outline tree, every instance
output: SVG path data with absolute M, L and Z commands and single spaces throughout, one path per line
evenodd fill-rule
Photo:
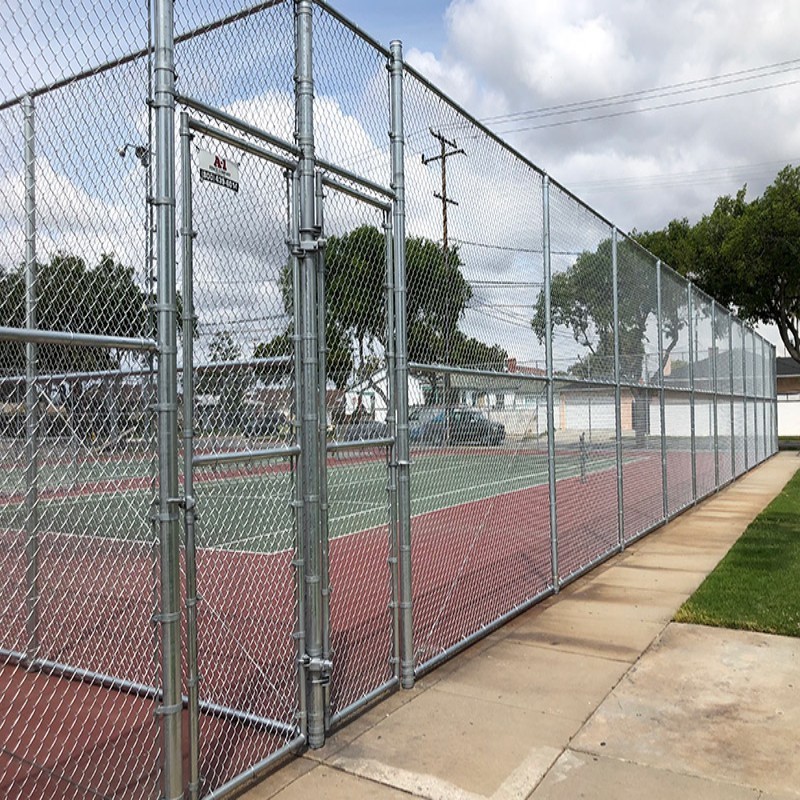
M 553 328 L 560 325 L 571 330 L 575 342 L 588 350 L 588 355 L 579 359 L 569 370 L 575 377 L 607 379 L 613 375 L 614 355 L 614 333 L 612 251 L 612 239 L 604 239 L 595 250 L 582 252 L 568 269 L 553 275 L 551 285 L 551 316 Z M 628 239 L 622 239 L 617 246 L 619 335 L 620 343 L 620 380 L 635 384 L 649 377 L 645 360 L 648 325 L 652 328 L 657 310 L 654 269 L 648 269 L 639 247 Z M 677 298 L 662 298 L 662 327 L 665 338 L 662 365 L 666 362 L 678 341 L 686 311 L 686 304 Z M 546 336 L 545 296 L 542 291 L 537 300 L 531 325 L 541 344 Z
M 372 226 L 362 226 L 343 235 L 328 237 L 325 253 L 327 367 L 330 380 L 340 388 L 351 382 L 368 381 L 387 349 L 387 327 L 385 298 L 386 272 L 386 243 L 384 233 Z M 504 368 L 506 356 L 505 351 L 468 338 L 458 330 L 458 324 L 472 295 L 472 289 L 460 270 L 462 265 L 457 247 L 450 247 L 445 255 L 440 245 L 428 239 L 411 237 L 406 243 L 407 285 L 407 323 L 408 357 L 412 361 L 461 365 L 484 363 L 483 368 Z M 269 342 L 257 344 L 254 353 L 258 357 L 291 354 L 291 326 Z M 292 309 L 291 271 L 288 264 L 281 276 L 281 287 L 286 313 L 290 316 Z
M 219 330 L 214 335 L 209 345 L 210 364 L 198 369 L 197 393 L 218 396 L 226 425 L 235 425 L 241 416 L 245 393 L 251 382 L 250 369 L 244 364 L 238 364 L 242 357 L 242 349 L 228 330 Z
M 760 197 L 750 202 L 746 201 L 746 185 L 733 196 L 719 196 L 710 214 L 703 216 L 693 227 L 685 220 L 673 221 L 662 231 L 635 233 L 637 240 L 722 303 L 732 308 L 747 322 L 775 323 L 790 356 L 800 363 L 800 330 L 797 325 L 800 314 L 800 167 L 789 166 L 782 169 Z
M 127 337 L 145 337 L 152 333 L 152 321 L 146 292 L 135 282 L 133 269 L 122 264 L 111 254 L 102 254 L 96 267 L 89 267 L 81 257 L 65 253 L 55 253 L 48 262 L 36 264 L 37 326 L 41 330 L 70 331 L 99 335 Z M 125 351 L 98 347 L 73 347 L 57 345 L 40 345 L 39 350 L 39 368 L 41 372 L 66 372 L 111 370 L 119 368 Z M 0 324 L 11 327 L 25 327 L 25 267 L 21 266 L 13 269 L 0 269 Z M 25 368 L 24 348 L 18 344 L 6 342 L 0 344 L 0 368 L 7 374 L 20 374 Z

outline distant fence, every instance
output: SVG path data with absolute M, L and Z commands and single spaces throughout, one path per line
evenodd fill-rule
M 323 2 L 274 0 L 256 5 L 153 2 L 136 9 L 115 0 L 63 20 L 40 2 L 3 19 L 7 59 L 0 109 L 0 584 L 0 793 L 8 797 L 222 798 L 238 791 L 291 752 L 322 745 L 330 731 L 385 692 L 409 686 L 426 671 L 772 455 L 778 449 L 774 349 L 750 328 L 571 194 L 405 64 L 399 42 L 385 49 Z

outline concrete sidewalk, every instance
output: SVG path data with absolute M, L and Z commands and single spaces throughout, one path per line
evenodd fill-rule
M 421 797 L 437 800 L 608 799 L 797 800 L 800 789 L 800 640 L 670 623 L 673 614 L 799 467 L 797 453 L 781 453 L 714 497 L 697 506 L 420 680 L 414 690 L 392 695 L 330 738 L 326 746 L 291 762 L 244 796 L 249 800 L 317 798 L 345 800 Z

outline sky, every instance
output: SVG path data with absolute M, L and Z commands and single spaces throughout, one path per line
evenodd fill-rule
M 800 163 L 800 116 L 796 113 L 800 91 L 800 4 L 787 0 L 756 4 L 748 0 L 677 0 L 657 4 L 643 0 L 576 0 L 570 3 L 547 0 L 413 0 L 399 4 L 356 0 L 338 0 L 334 6 L 380 41 L 401 38 L 407 60 L 526 156 L 624 231 L 660 229 L 672 219 L 687 217 L 692 223 L 711 211 L 716 198 L 746 186 L 749 200 L 759 195 L 784 165 Z
M 657 4 L 643 0 L 403 0 L 333 0 L 334 7 L 381 43 L 402 39 L 407 61 L 539 167 L 623 231 L 660 229 L 675 217 L 695 221 L 712 209 L 715 199 L 747 185 L 750 199 L 760 194 L 782 166 L 800 161 L 800 123 L 795 108 L 800 85 L 800 4 L 784 0 L 755 5 L 751 0 L 678 0 Z M 142 140 L 146 131 L 141 70 L 135 66 L 115 70 L 105 78 L 37 101 L 42 175 L 53 170 L 52 224 L 40 226 L 43 250 L 50 230 L 53 248 L 87 240 L 86 230 L 110 242 L 129 215 L 128 205 L 140 202 L 142 174 L 133 159 L 122 160 L 115 154 L 121 142 Z M 10 1 L 0 17 L 5 29 L 0 50 L 0 96 L 7 97 L 122 52 L 143 46 L 147 5 L 101 0 L 86 6 L 86 15 L 62 14 L 57 0 Z M 190 92 L 209 90 L 207 99 L 291 139 L 291 40 L 276 28 L 259 28 L 255 20 L 230 32 L 212 33 L 179 59 L 179 77 Z M 385 108 L 375 113 L 359 103 L 385 100 L 385 72 L 381 59 L 367 57 L 355 46 L 353 53 L 323 53 L 341 79 L 316 87 L 320 146 L 334 161 L 356 156 L 351 164 L 377 181 L 386 176 Z M 527 269 L 527 261 L 502 255 L 508 243 L 523 252 L 531 243 L 511 240 L 521 227 L 504 206 L 489 207 L 498 178 L 472 142 L 463 142 L 469 157 L 452 163 L 454 192 L 462 170 L 485 204 L 467 202 L 453 210 L 453 229 L 490 238 L 490 249 L 468 253 L 479 269 Z M 13 108 L 0 118 L 0 167 L 15 189 L 0 187 L 0 204 L 11 202 L 19 218 L 19 125 Z M 436 188 L 436 166 L 422 168 L 418 156 L 430 147 L 426 106 L 417 113 L 417 140 L 407 130 L 408 178 L 429 201 Z M 175 6 L 180 31 L 251 4 L 249 0 L 188 0 Z M 417 233 L 435 238 L 440 225 L 436 204 L 409 203 L 410 226 L 416 222 Z M 113 99 L 115 111 L 88 123 L 80 116 L 92 92 Z M 12 263 L 20 247 L 21 226 L 17 223 L 0 236 L 0 246 Z M 72 219 L 76 208 L 87 214 L 96 206 L 93 224 Z M 79 130 L 81 158 L 64 143 Z M 353 151 L 333 149 L 345 131 Z M 603 231 L 574 246 L 592 249 Z M 48 197 L 43 193 L 39 218 L 48 220 Z M 130 245 L 127 260 L 139 262 L 142 256 Z M 275 74 L 263 72 L 264 64 L 281 67 Z M 61 138 L 44 134 L 51 128 L 65 133 Z M 253 39 L 235 38 L 248 29 Z M 84 170 L 89 162 L 103 169 Z

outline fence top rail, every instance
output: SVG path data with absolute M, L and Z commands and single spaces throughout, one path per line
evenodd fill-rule
M 360 201 L 371 205 L 385 212 L 390 212 L 392 207 L 391 203 L 379 199 L 359 191 L 357 189 L 323 174 L 322 178 L 324 185 Z
M 19 328 L 0 326 L 0 340 L 44 344 L 51 344 L 84 347 L 99 347 L 147 352 L 157 352 L 158 346 L 154 340 L 145 338 L 121 337 L 73 332 L 55 331 L 26 328 Z
M 154 48 L 151 46 L 134 51 L 96 66 L 32 89 L 22 94 L 8 99 L 0 103 L 0 112 L 19 104 L 27 97 L 32 98 L 38 97 L 84 79 L 99 75 L 114 68 L 154 54 Z M 239 11 L 176 36 L 174 40 L 176 44 L 188 41 L 199 36 L 221 28 L 227 25 L 249 17 L 275 6 L 282 4 L 288 0 L 265 0 L 265 1 Z
M 296 157 L 300 157 L 302 151 L 294 144 L 289 142 L 220 109 L 190 96 L 177 93 L 175 97 L 176 102 L 230 126 L 248 135 L 252 136 L 280 149 Z M 190 119 L 190 126 L 200 122 Z

